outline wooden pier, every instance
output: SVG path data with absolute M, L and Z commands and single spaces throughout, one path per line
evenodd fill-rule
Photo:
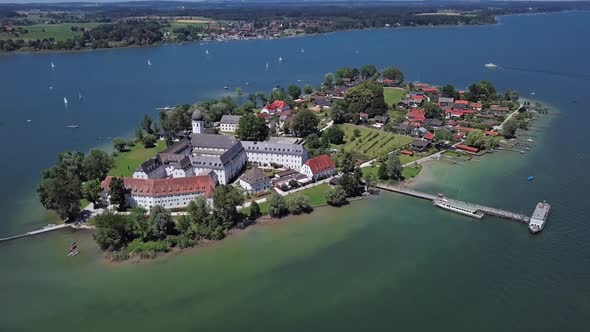
M 520 214 L 504 210 L 486 206 L 461 201 L 453 200 L 471 206 L 478 210 L 483 212 L 488 215 L 517 221 L 528 224 L 530 221 L 530 217 Z M 414 190 L 402 187 L 384 184 L 375 184 L 374 187 L 380 189 L 389 191 L 405 195 L 427 200 L 433 201 L 436 199 L 440 198 L 439 196 Z
M 68 224 L 64 223 L 65 224 L 61 224 L 52 226 L 48 226 L 44 228 L 37 230 L 17 235 L 4 238 L 0 238 L 0 242 L 3 242 L 16 239 L 35 235 L 49 232 L 69 227 L 76 228 L 76 223 L 72 224 Z

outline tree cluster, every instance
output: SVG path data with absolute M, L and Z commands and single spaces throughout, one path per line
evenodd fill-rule
M 88 155 L 78 152 L 64 152 L 59 155 L 57 164 L 53 167 L 42 172 L 42 179 L 37 189 L 41 203 L 46 209 L 55 210 L 60 217 L 64 219 L 72 219 L 76 217 L 80 210 L 80 201 L 83 197 L 94 203 L 98 201 L 100 190 L 100 183 L 106 176 L 108 172 L 112 167 L 114 162 L 112 156 L 103 151 L 94 149 Z

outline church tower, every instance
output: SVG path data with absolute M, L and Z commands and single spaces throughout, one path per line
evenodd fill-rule
M 198 110 L 195 110 L 192 115 L 192 132 L 195 134 L 201 134 L 205 133 L 205 125 L 202 113 Z

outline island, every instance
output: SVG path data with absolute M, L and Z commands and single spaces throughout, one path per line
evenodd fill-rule
M 375 189 L 399 184 L 418 175 L 424 162 L 436 160 L 452 163 L 462 163 L 483 154 L 500 150 L 522 152 L 531 148 L 527 141 L 516 137 L 527 130 L 537 115 L 547 113 L 547 108 L 521 99 L 516 91 L 497 92 L 491 81 L 473 83 L 467 90 L 458 90 L 451 85 L 435 86 L 425 83 L 406 82 L 400 68 L 390 67 L 379 70 L 372 64 L 357 68 L 341 68 L 325 75 L 323 82 L 318 88 L 294 85 L 240 97 L 240 103 L 228 96 L 193 104 L 186 104 L 161 110 L 157 121 L 146 115 L 141 119 L 133 138 L 117 138 L 113 140 L 113 153 L 95 149 L 86 154 L 69 151 L 61 153 L 55 166 L 43 172 L 43 179 L 38 188 L 41 203 L 69 222 L 92 225 L 97 243 L 114 261 L 134 257 L 154 257 L 159 253 L 222 239 L 234 230 L 245 228 L 254 223 L 278 220 L 290 214 L 311 213 L 315 207 L 327 205 L 338 207 L 373 193 Z

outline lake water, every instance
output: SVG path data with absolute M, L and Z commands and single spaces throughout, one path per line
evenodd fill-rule
M 503 17 L 496 26 L 357 31 L 270 41 L 247 41 L 61 54 L 20 54 L 0 57 L 0 146 L 4 152 L 0 191 L 0 236 L 39 228 L 47 219 L 34 194 L 40 170 L 53 164 L 57 153 L 66 149 L 87 150 L 110 142 L 97 138 L 129 135 L 144 113 L 158 114 L 154 108 L 224 95 L 223 86 L 240 87 L 247 93 L 298 82 L 318 84 L 324 73 L 345 66 L 368 64 L 401 66 L 408 80 L 420 80 L 435 84 L 453 83 L 461 88 L 481 78 L 493 81 L 499 89 L 511 88 L 553 105 L 556 114 L 542 118 L 533 133 L 537 146 L 528 154 L 500 153 L 459 167 L 437 164 L 427 167 L 415 186 L 433 192 L 443 191 L 454 197 L 530 214 L 536 202 L 546 198 L 554 207 L 547 228 L 538 236 L 529 235 L 525 225 L 489 218 L 477 221 L 436 209 L 429 203 L 386 193 L 340 209 L 321 209 L 309 216 L 291 218 L 283 224 L 256 227 L 210 247 L 142 264 L 106 265 L 88 233 L 67 231 L 0 244 L 0 331 L 25 330 L 61 331 L 65 329 L 146 331 L 243 330 L 367 330 L 548 331 L 587 330 L 590 305 L 589 207 L 587 189 L 590 185 L 590 151 L 586 137 L 590 116 L 584 100 L 590 85 L 590 47 L 582 38 L 590 33 L 590 12 L 572 12 L 546 15 Z M 63 252 L 74 237 L 80 244 L 82 254 L 71 260 Z M 486 70 L 483 63 L 496 62 L 502 69 Z M 65 127 L 73 122 L 81 126 L 75 131 Z M 533 182 L 525 181 L 528 174 L 537 176 Z M 63 97 L 71 102 L 64 108 Z

